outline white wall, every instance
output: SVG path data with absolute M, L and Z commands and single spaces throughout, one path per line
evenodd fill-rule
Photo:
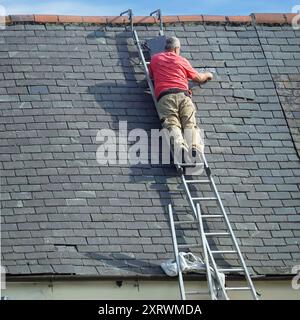
M 166 281 L 150 280 L 143 280 L 135 281 L 133 280 L 123 281 L 120 287 L 112 280 L 106 280 L 82 281 L 56 281 L 52 282 L 48 281 L 36 282 L 6 282 L 6 290 L 2 290 L 1 296 L 6 295 L 11 299 L 101 299 L 106 299 L 110 300 L 117 299 L 155 299 L 159 300 L 170 299 L 179 299 L 179 293 L 178 282 L 175 280 Z M 300 299 L 300 290 L 292 289 L 290 280 L 277 280 L 275 281 L 255 281 L 256 290 L 262 295 L 262 299 Z M 193 281 L 189 281 L 188 284 L 189 289 L 194 290 L 205 289 L 206 282 Z M 233 299 L 242 299 L 249 296 L 249 294 L 234 292 Z M 236 281 L 232 282 L 227 282 L 227 286 L 245 285 Z M 203 296 L 193 296 L 193 299 L 206 299 L 209 297 Z

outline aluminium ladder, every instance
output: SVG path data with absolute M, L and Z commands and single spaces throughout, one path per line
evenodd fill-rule
M 180 175 L 189 204 L 193 214 L 194 220 L 175 220 L 171 203 L 168 208 L 175 259 L 178 271 L 179 284 L 181 299 L 185 300 L 187 296 L 197 294 L 209 294 L 212 300 L 220 299 L 218 298 L 229 300 L 228 292 L 233 291 L 248 291 L 251 295 L 253 299 L 258 300 L 258 295 L 255 289 L 229 220 L 206 159 L 203 152 L 202 157 L 203 162 L 190 164 L 186 163 L 174 163 Z M 181 270 L 180 263 L 179 250 L 187 248 L 189 249 L 195 247 L 202 248 L 206 270 L 206 275 L 208 291 L 186 291 L 184 280 L 184 276 Z M 143 50 L 145 47 L 151 50 L 152 55 L 164 49 L 160 46 L 165 39 L 163 28 L 161 11 L 159 9 L 151 13 L 150 16 L 156 15 L 160 25 L 159 37 L 146 42 L 152 47 L 151 49 L 141 42 L 133 25 L 133 14 L 131 9 L 121 13 L 120 15 L 128 14 L 132 33 L 139 55 L 150 91 L 156 108 L 157 102 L 154 93 L 154 87 L 147 66 L 150 62 L 146 60 Z M 176 229 L 176 225 L 187 225 L 196 224 L 197 230 L 200 236 L 201 244 L 196 243 L 190 244 L 178 244 Z M 246 286 L 227 287 L 220 277 L 220 273 L 242 275 L 247 284 Z M 227 254 L 235 255 L 236 259 L 239 263 L 238 267 L 219 267 L 216 261 L 218 256 Z M 217 241 L 225 237 L 230 240 L 233 250 L 220 250 L 212 249 L 211 238 Z M 215 201 L 221 214 L 202 214 L 200 204 L 208 201 Z M 208 185 L 215 196 L 210 197 L 201 197 L 193 196 L 193 186 Z M 205 230 L 206 223 L 212 219 L 222 220 L 223 225 L 222 232 L 218 231 Z M 205 169 L 200 171 L 205 173 L 205 179 L 198 179 L 202 177 L 199 172 L 197 179 L 189 179 L 187 171 L 189 168 L 196 169 Z

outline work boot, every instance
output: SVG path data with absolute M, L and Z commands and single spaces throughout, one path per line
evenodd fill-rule
M 191 160 L 194 163 L 201 163 L 203 162 L 203 158 L 202 156 L 204 149 L 203 151 L 203 147 L 199 147 L 194 145 L 190 148 L 189 152 Z
M 188 159 L 186 159 L 188 156 L 188 148 L 185 144 L 181 144 L 179 145 L 175 145 L 177 146 L 173 149 L 173 153 L 174 163 L 184 163 L 188 162 Z

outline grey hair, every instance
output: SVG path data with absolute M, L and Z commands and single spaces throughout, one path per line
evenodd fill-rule
M 165 46 L 165 50 L 169 51 L 174 50 L 176 49 L 174 48 L 180 48 L 180 42 L 178 38 L 176 37 L 169 37 L 171 38 L 167 38 L 166 41 Z

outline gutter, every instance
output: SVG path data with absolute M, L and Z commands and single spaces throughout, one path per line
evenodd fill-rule
M 126 275 L 113 275 L 108 276 L 104 275 L 87 275 L 65 274 L 54 275 L 52 274 L 38 274 L 34 275 L 6 275 L 6 282 L 25 282 L 64 281 L 171 281 L 176 280 L 177 282 L 177 277 L 169 277 L 165 275 L 134 275 L 130 276 Z M 274 281 L 291 280 L 295 276 L 292 274 L 281 274 L 277 275 L 257 275 L 250 277 L 255 281 Z M 205 275 L 190 274 L 185 277 L 187 281 L 196 280 L 207 280 Z M 242 280 L 244 276 L 231 275 L 227 275 L 227 280 Z

